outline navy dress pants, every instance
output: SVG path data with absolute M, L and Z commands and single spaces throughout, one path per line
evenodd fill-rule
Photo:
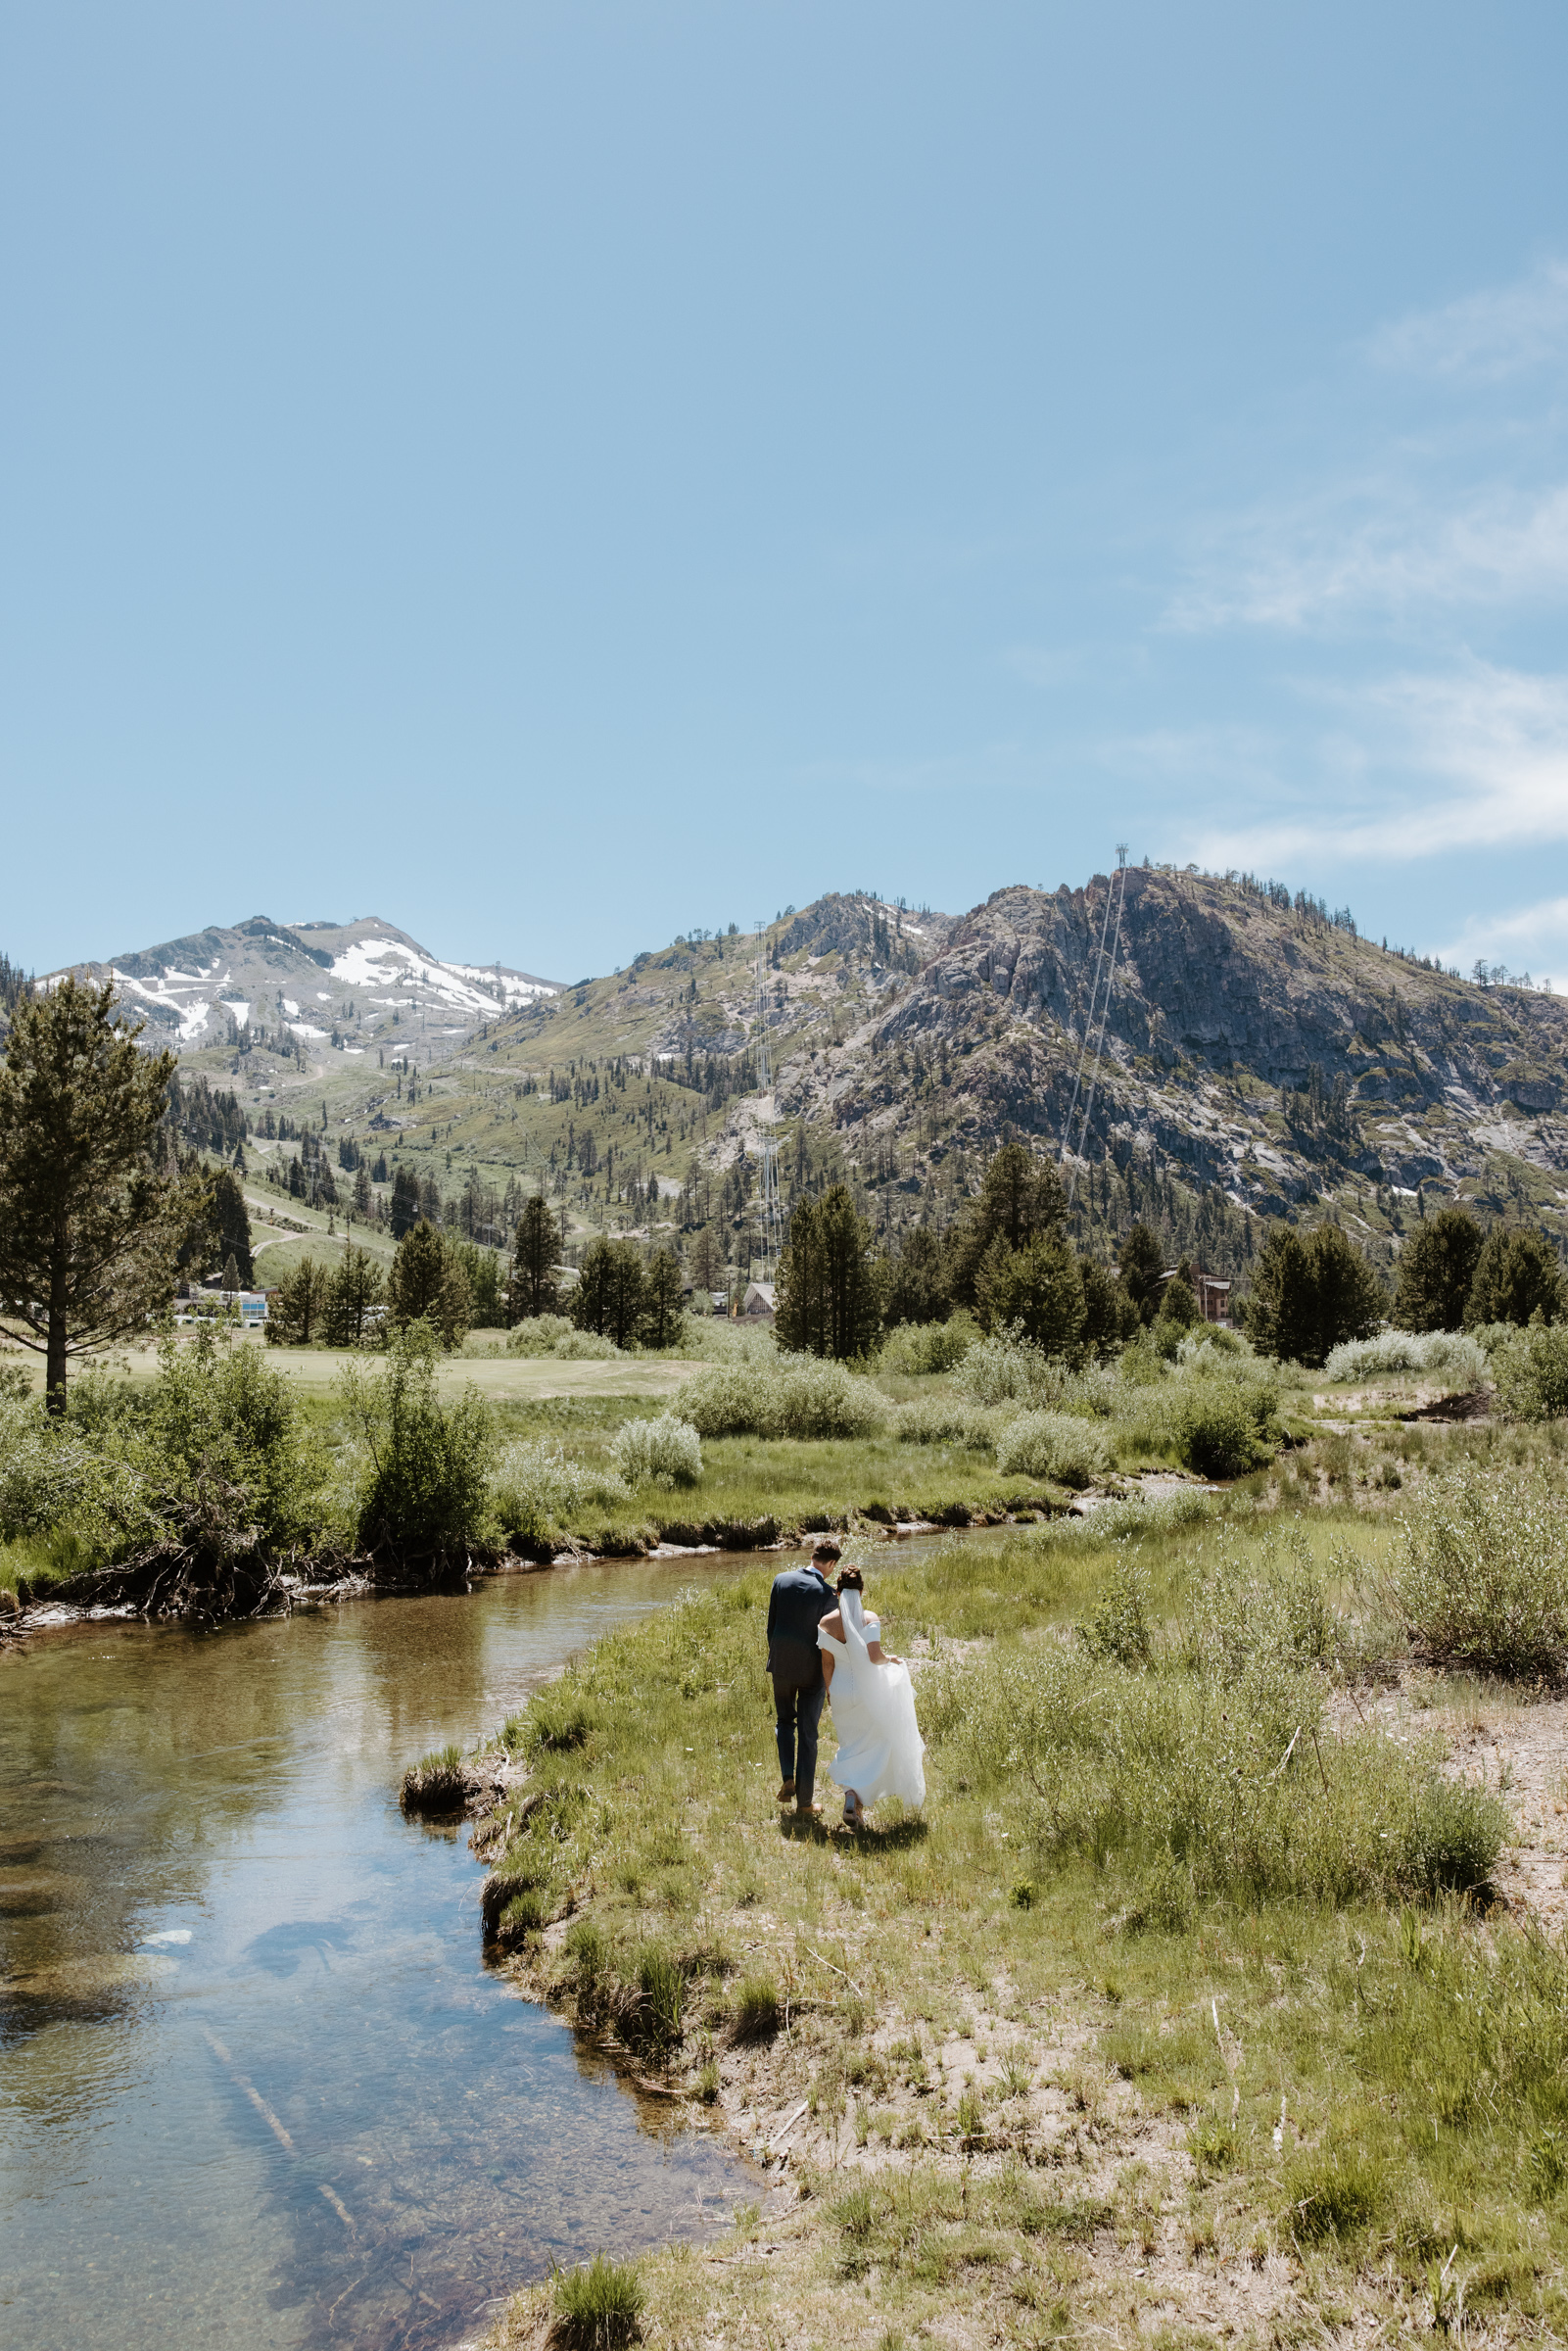
M 794 1781 L 797 1806 L 808 1806 L 813 1799 L 818 1750 L 819 1725 L 826 1695 L 826 1683 L 819 1668 L 811 1682 L 805 1683 L 776 1672 L 773 1677 L 776 1705 L 778 1749 L 783 1782 Z

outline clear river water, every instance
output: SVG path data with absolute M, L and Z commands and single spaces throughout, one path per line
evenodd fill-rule
M 652 2112 L 547 2014 L 482 1962 L 476 1864 L 465 1834 L 404 1821 L 395 1794 L 403 1766 L 433 1746 L 488 1731 L 597 1634 L 737 1563 L 689 1560 L 564 1568 L 485 1582 L 469 1596 L 361 1601 L 216 1633 L 102 1623 L 43 1634 L 0 1655 L 0 2339 L 22 2351 L 423 2351 L 480 2334 L 502 2296 L 554 2262 L 717 2232 L 757 2183 L 717 2142 Z M 759 1697 L 758 1752 L 770 1730 Z

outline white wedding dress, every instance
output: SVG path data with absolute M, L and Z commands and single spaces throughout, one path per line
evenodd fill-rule
M 893 1795 L 912 1806 L 925 1801 L 924 1746 L 917 1723 L 912 1680 L 903 1662 L 872 1662 L 867 1645 L 881 1638 L 879 1618 L 864 1615 L 860 1594 L 850 1589 L 839 1597 L 845 1637 L 840 1643 L 819 1625 L 819 1646 L 834 1659 L 829 1699 L 839 1749 L 830 1767 L 832 1779 L 844 1790 L 853 1789 L 867 1807 Z

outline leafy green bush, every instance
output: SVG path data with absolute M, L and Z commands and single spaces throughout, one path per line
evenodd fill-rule
M 968 1309 L 959 1309 L 947 1321 L 899 1325 L 888 1332 L 881 1349 L 880 1367 L 885 1371 L 919 1376 L 943 1373 L 956 1369 L 978 1339 L 978 1328 Z
M 360 1463 L 357 1536 L 367 1550 L 400 1559 L 448 1557 L 484 1538 L 489 1524 L 489 1474 L 495 1445 L 493 1414 L 483 1398 L 471 1387 L 445 1406 L 437 1396 L 435 1374 L 436 1333 L 417 1320 L 391 1334 L 385 1370 L 377 1375 L 350 1364 L 339 1376 L 339 1395 Z
M 1109 1457 L 1105 1435 L 1089 1421 L 1052 1411 L 1023 1414 L 1004 1426 L 995 1446 L 998 1468 L 1004 1473 L 1047 1479 L 1071 1487 L 1084 1487 L 1105 1470 Z
M 577 1336 L 576 1327 L 567 1317 L 555 1314 L 546 1314 L 520 1319 L 506 1333 L 505 1347 L 508 1355 L 520 1357 L 543 1357 L 550 1355 L 558 1342 L 571 1340 Z
M 1434 1660 L 1505 1675 L 1529 1674 L 1553 1667 L 1568 1643 L 1568 1530 L 1560 1494 L 1537 1471 L 1517 1467 L 1498 1472 L 1464 1463 L 1432 1480 L 1401 1525 L 1401 1543 L 1383 1581 L 1387 1599 L 1412 1636 Z
M 560 2351 L 612 2351 L 637 2339 L 645 2296 L 635 2263 L 615 2264 L 599 2253 L 585 2267 L 555 2273 L 553 2287 L 554 2317 L 551 2334 Z
M 1442 1372 L 1468 1390 L 1484 1385 L 1488 1376 L 1487 1353 L 1473 1334 L 1439 1331 L 1415 1334 L 1391 1329 L 1366 1339 L 1345 1341 L 1329 1353 L 1323 1369 L 1329 1381 L 1363 1380 L 1402 1371 Z
M 1003 1415 L 954 1397 L 924 1397 L 898 1407 L 894 1415 L 894 1430 L 901 1442 L 921 1444 L 955 1443 L 975 1451 L 989 1452 L 995 1443 Z
M 511 1540 L 535 1544 L 546 1542 L 585 1511 L 621 1509 L 629 1500 L 629 1490 L 616 1473 L 568 1461 L 558 1443 L 514 1442 L 503 1449 L 492 1476 L 490 1511 L 497 1525 Z
M 143 1480 L 128 1461 L 100 1451 L 70 1421 L 51 1420 L 38 1398 L 0 1397 L 0 1540 L 10 1543 L 30 1537 L 51 1545 L 60 1537 L 74 1537 L 92 1557 L 110 1553 L 129 1538 L 152 1534 L 158 1522 Z
M 1067 1380 L 1067 1370 L 1014 1325 L 976 1342 L 967 1354 L 956 1374 L 955 1385 L 959 1392 L 977 1405 L 1021 1404 L 1029 1408 L 1051 1404 L 1060 1396 Z
M 681 1414 L 703 1438 L 741 1433 L 806 1439 L 864 1437 L 883 1430 L 890 1416 L 887 1401 L 870 1380 L 853 1373 L 835 1361 L 796 1355 L 769 1356 L 760 1351 L 735 1355 L 697 1372 L 683 1384 L 680 1397 Z
M 1200 1378 L 1187 1383 L 1177 1409 L 1176 1429 L 1178 1448 L 1184 1463 L 1202 1477 L 1238 1477 L 1271 1459 L 1273 1450 L 1260 1431 L 1272 1422 L 1272 1390 L 1218 1378 Z
M 1147 1612 L 1148 1579 L 1137 1566 L 1124 1560 L 1117 1566 L 1090 1618 L 1075 1627 L 1076 1637 L 1089 1655 L 1127 1666 L 1147 1665 L 1152 1654 L 1152 1641 Z
M 1540 1421 L 1568 1415 L 1568 1325 L 1558 1324 L 1511 1331 L 1491 1356 L 1499 1409 L 1509 1419 Z
M 698 1431 L 688 1419 L 667 1412 L 653 1418 L 641 1418 L 623 1423 L 610 1448 L 617 1472 L 629 1488 L 648 1481 L 663 1487 L 695 1484 L 703 1472 Z
M 255 1348 L 205 1327 L 184 1343 L 168 1336 L 160 1347 L 160 1369 L 147 1399 L 135 1453 L 149 1480 L 183 1485 L 200 1470 L 239 1488 L 268 1548 L 304 1543 L 320 1528 L 325 1511 L 326 1454 L 302 1418 L 295 1385 Z

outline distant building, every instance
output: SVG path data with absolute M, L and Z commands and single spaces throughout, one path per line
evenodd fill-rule
M 1192 1272 L 1192 1284 L 1201 1319 L 1209 1322 L 1229 1327 L 1230 1319 L 1230 1298 L 1232 1285 L 1229 1279 L 1218 1277 L 1195 1269 Z M 1169 1268 L 1161 1274 L 1162 1285 L 1169 1282 L 1176 1274 L 1178 1268 Z
M 776 1314 L 776 1283 L 751 1281 L 747 1285 L 740 1307 L 740 1319 L 772 1321 Z

